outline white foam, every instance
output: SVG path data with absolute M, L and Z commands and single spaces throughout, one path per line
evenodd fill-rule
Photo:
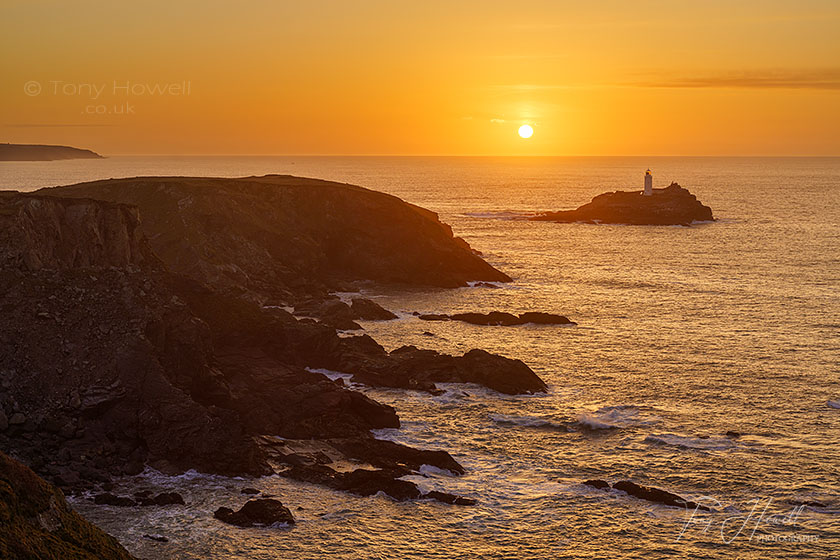
M 323 375 L 332 381 L 335 381 L 339 379 L 344 379 L 348 384 L 353 376 L 352 374 L 321 368 L 305 368 L 308 372 L 317 373 Z
M 435 466 L 427 464 L 420 465 L 420 467 L 418 472 L 426 476 L 437 476 L 454 477 L 458 474 L 447 469 L 443 469 Z
M 644 426 L 656 424 L 662 421 L 660 418 L 655 416 L 643 416 L 640 410 L 634 406 L 630 405 L 620 405 L 602 407 L 594 412 L 586 412 L 582 413 L 577 416 L 577 423 L 586 429 L 595 430 L 600 430 L 622 428 L 634 426 Z

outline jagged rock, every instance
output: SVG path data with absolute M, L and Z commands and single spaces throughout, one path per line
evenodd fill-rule
M 242 527 L 268 526 L 276 524 L 294 524 L 295 522 L 291 512 L 280 501 L 272 499 L 258 499 L 247 502 L 240 510 L 234 512 L 231 508 L 221 507 L 214 512 L 214 517 L 226 523 Z
M 9 426 L 9 422 L 7 417 L 5 413 L 0 408 L 0 432 L 1 432 L 5 431 L 8 427 Z
M 470 312 L 450 315 L 440 314 L 428 314 L 419 316 L 420 320 L 435 321 L 455 320 L 477 325 L 510 326 L 527 324 L 570 325 L 576 324 L 565 316 L 541 312 L 527 312 L 519 315 L 503 312 L 494 311 L 486 314 Z
M 444 355 L 432 350 L 419 349 L 414 346 L 403 346 L 388 353 L 368 336 L 345 338 L 340 342 L 341 348 L 337 353 L 338 359 L 322 355 L 323 367 L 353 374 L 353 381 L 372 386 L 392 387 L 437 392 L 436 383 L 476 383 L 505 394 L 544 392 L 547 388 L 544 382 L 522 361 L 507 358 L 477 349 L 472 350 L 460 357 Z
M 178 505 L 185 505 L 185 501 L 181 495 L 175 492 L 163 492 L 152 498 L 150 497 L 145 497 L 141 498 L 140 503 L 141 506 L 155 506 Z
M 0 557 L 9 559 L 36 558 L 71 558 L 81 560 L 133 560 L 132 556 L 114 539 L 87 521 L 68 506 L 61 491 L 40 478 L 25 466 L 0 452 Z
M 135 205 L 143 216 L 142 226 L 156 254 L 175 272 L 186 274 L 218 290 L 240 293 L 246 288 L 258 298 L 287 297 L 291 291 L 343 285 L 352 280 L 368 280 L 449 287 L 465 286 L 468 281 L 510 281 L 509 277 L 483 261 L 432 212 L 407 203 L 394 196 L 346 184 L 287 176 L 270 175 L 237 179 L 217 178 L 158 177 L 105 180 L 37 191 L 54 196 L 90 198 Z M 201 250 L 209 245 L 213 251 Z
M 610 488 L 610 484 L 603 480 L 596 479 L 594 480 L 588 480 L 583 483 L 585 485 L 590 486 L 597 489 L 606 489 Z
M 462 497 L 447 493 L 436 491 L 431 491 L 423 495 L 423 497 L 434 499 L 441 502 L 456 505 L 474 505 L 477 503 L 475 499 Z
M 378 304 L 370 300 L 362 298 L 353 298 L 351 304 L 351 311 L 356 319 L 373 320 L 389 320 L 396 319 L 397 315 L 389 311 Z
M 664 189 L 653 189 L 653 196 L 643 196 L 640 191 L 617 191 L 596 196 L 591 202 L 576 209 L 554 212 L 548 212 L 529 218 L 538 221 L 607 223 L 645 225 L 688 225 L 697 221 L 710 221 L 714 219 L 710 208 L 701 204 L 693 194 L 675 182 Z
M 22 413 L 18 412 L 13 414 L 9 420 L 9 425 L 15 426 L 19 426 L 25 424 L 28 418 Z
M 675 494 L 658 488 L 639 485 L 631 481 L 623 480 L 613 484 L 613 489 L 620 490 L 630 495 L 640 499 L 675 507 L 679 507 L 693 510 L 698 509 L 704 511 L 711 511 L 710 508 L 685 499 Z
M 254 488 L 246 487 L 241 490 L 241 494 L 250 495 L 255 495 L 260 493 L 260 491 Z

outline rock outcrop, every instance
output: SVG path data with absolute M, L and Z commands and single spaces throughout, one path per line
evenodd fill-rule
M 694 195 L 675 182 L 664 189 L 653 189 L 653 196 L 643 196 L 640 191 L 617 191 L 596 196 L 591 202 L 573 210 L 548 212 L 531 217 L 530 220 L 540 221 L 601 223 L 643 225 L 690 225 L 694 222 L 710 221 L 714 219 L 710 208 L 700 203 Z
M 214 517 L 226 523 L 242 527 L 264 527 L 279 524 L 294 524 L 295 520 L 291 512 L 280 501 L 273 499 L 255 499 L 248 502 L 236 511 L 226 507 L 220 507 L 214 513 Z
M 291 179 L 274 177 L 249 181 L 206 180 L 107 181 L 91 191 L 119 199 L 122 187 L 153 209 L 151 227 L 133 206 L 72 196 L 8 193 L 0 195 L 0 442 L 3 449 L 12 450 L 40 474 L 69 489 L 91 489 L 117 474 L 138 474 L 147 464 L 168 474 L 189 470 L 230 475 L 259 475 L 291 467 L 311 468 L 333 460 L 277 451 L 277 442 L 264 436 L 327 443 L 339 459 L 379 469 L 378 475 L 346 475 L 331 468 L 318 474 L 327 485 L 353 491 L 375 487 L 405 496 L 420 496 L 399 478 L 426 463 L 458 473 L 464 471 L 446 451 L 427 452 L 373 439 L 370 429 L 400 427 L 396 411 L 306 368 L 346 369 L 369 384 L 430 389 L 439 381 L 477 382 L 506 393 L 541 391 L 546 386 L 524 363 L 476 350 L 457 358 L 411 347 L 388 353 L 368 337 L 341 338 L 330 324 L 293 316 L 281 307 L 259 305 L 278 294 L 271 289 L 276 279 L 290 302 L 304 302 L 340 279 L 382 280 L 386 267 L 394 265 L 398 279 L 421 282 L 445 274 L 449 262 L 454 267 L 447 284 L 485 274 L 498 280 L 500 274 L 458 242 L 436 218 L 393 197 L 342 185 L 300 185 Z M 405 243 L 420 263 L 408 263 L 405 256 L 389 257 L 389 236 L 427 236 L 426 240 Z M 352 317 L 387 319 L 383 308 L 360 300 L 344 306 Z M 345 223 L 346 212 L 367 213 L 366 221 L 381 220 L 379 227 L 365 229 L 355 214 Z M 272 211 L 247 193 L 252 188 L 271 199 Z M 334 239 L 344 226 L 352 233 L 353 246 Z M 393 222 L 390 212 L 397 212 L 409 225 Z M 332 266 L 359 257 L 359 265 Z M 291 281 L 302 277 L 302 288 Z M 235 289 L 241 279 L 247 289 Z
M 208 178 L 158 177 L 105 180 L 38 191 L 52 196 L 93 198 L 137 206 L 143 218 L 142 227 L 156 253 L 173 272 L 185 274 L 213 288 L 239 294 L 245 290 L 258 300 L 294 304 L 300 291 L 321 295 L 324 288 L 336 288 L 356 279 L 447 287 L 465 286 L 468 281 L 510 281 L 509 277 L 486 263 L 434 213 L 405 202 L 396 197 L 347 184 L 288 176 L 271 175 L 236 179 Z
M 61 491 L 37 476 L 28 468 L 0 451 L 0 557 L 7 559 L 67 559 L 90 560 L 133 560 L 132 556 L 114 539 L 87 521 L 69 507 Z
M 486 314 L 473 312 L 448 315 L 444 314 L 422 314 L 417 318 L 428 321 L 444 321 L 449 320 L 465 322 L 477 325 L 500 326 L 511 326 L 529 324 L 554 325 L 574 325 L 578 324 L 563 315 L 541 312 L 527 312 L 517 315 L 505 312 L 494 311 Z
M 13 144 L 5 143 L 0 143 L 0 161 L 47 161 L 73 159 L 101 159 L 102 156 L 90 150 L 58 145 Z
M 640 485 L 628 480 L 622 480 L 614 483 L 611 487 L 607 481 L 596 479 L 594 480 L 587 480 L 582 484 L 598 489 L 607 490 L 611 488 L 625 493 L 639 499 L 664 505 L 702 511 L 712 511 L 707 506 L 688 500 L 676 494 L 659 488 Z

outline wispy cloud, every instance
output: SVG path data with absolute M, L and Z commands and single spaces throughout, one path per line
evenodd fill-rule
M 504 123 L 506 122 L 505 119 L 497 118 L 491 118 L 490 121 L 492 123 Z
M 714 74 L 685 77 L 664 78 L 660 77 L 641 80 L 624 85 L 654 88 L 732 88 L 755 89 L 799 89 L 840 90 L 840 68 L 804 71 L 786 70 L 750 71 Z

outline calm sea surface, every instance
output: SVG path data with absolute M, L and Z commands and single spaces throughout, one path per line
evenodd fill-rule
M 372 397 L 397 407 L 403 428 L 379 431 L 378 437 L 451 452 L 470 472 L 458 479 L 436 471 L 413 477 L 420 485 L 477 498 L 477 507 L 458 507 L 429 502 L 396 503 L 384 497 L 359 498 L 274 477 L 250 481 L 190 474 L 173 478 L 152 473 L 124 483 L 123 491 L 149 485 L 181 491 L 193 508 L 121 510 L 75 500 L 75 506 L 141 556 L 149 558 L 275 559 L 462 558 L 827 558 L 840 555 L 840 158 L 487 158 L 117 157 L 99 161 L 0 163 L 0 188 L 30 189 L 102 178 L 147 175 L 239 176 L 282 173 L 344 181 L 391 193 L 433 210 L 493 264 L 515 278 L 510 285 L 449 290 L 371 291 L 364 294 L 402 315 L 399 321 L 363 324 L 369 334 L 390 349 L 407 343 L 458 354 L 475 346 L 524 360 L 552 387 L 547 395 L 508 397 L 471 386 L 451 386 L 443 396 L 363 388 Z M 717 222 L 686 227 L 609 226 L 522 221 L 529 212 L 576 207 L 604 191 L 639 187 L 646 167 L 653 168 L 656 187 L 676 180 L 713 209 Z M 211 517 L 217 506 L 243 504 L 242 486 L 255 486 L 278 495 L 300 521 L 294 528 L 242 530 L 220 524 Z M 486 327 L 418 321 L 410 312 L 492 311 L 552 311 L 570 316 L 579 326 Z M 588 478 L 623 479 L 658 486 L 713 506 L 718 512 L 686 524 L 691 514 L 580 485 Z M 169 544 L 143 539 L 143 534 L 167 535 Z

